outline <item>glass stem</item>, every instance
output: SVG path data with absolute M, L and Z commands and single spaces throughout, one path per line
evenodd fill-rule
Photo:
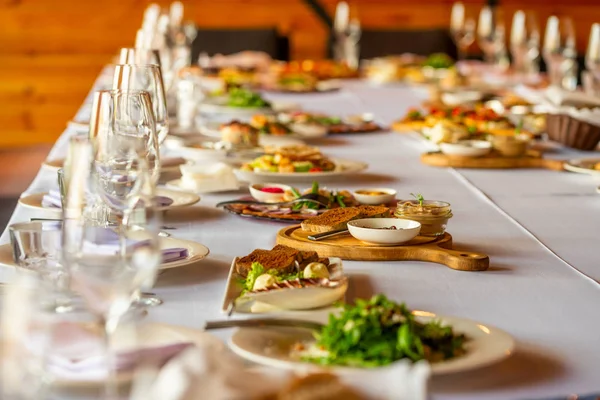
M 118 400 L 118 391 L 117 374 L 116 357 L 113 345 L 114 331 L 115 333 L 118 323 L 118 321 L 113 318 L 108 317 L 102 320 L 104 331 L 103 337 L 105 346 L 106 356 L 107 375 L 104 387 L 104 400 Z

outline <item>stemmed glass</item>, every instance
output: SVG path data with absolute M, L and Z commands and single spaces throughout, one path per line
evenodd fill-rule
M 544 39 L 542 54 L 548 70 L 550 84 L 556 86 L 569 90 L 574 90 L 577 85 L 577 68 L 576 57 L 577 57 L 575 33 L 573 22 L 570 18 L 551 16 L 547 21 Z
M 146 163 L 146 158 L 139 155 L 139 140 L 131 137 L 117 141 L 111 141 L 118 150 L 110 153 L 124 158 L 119 160 L 111 160 L 95 157 L 92 143 L 83 139 L 73 144 L 78 147 L 77 155 L 73 161 L 65 200 L 63 230 L 63 257 L 70 268 L 74 287 L 85 301 L 90 311 L 98 317 L 103 325 L 107 349 L 108 373 L 105 389 L 106 398 L 114 399 L 117 395 L 116 374 L 112 344 L 113 336 L 121 318 L 129 309 L 136 292 L 154 282 L 161 256 L 158 233 L 160 228 L 160 217 L 155 211 L 154 187 Z M 98 226 L 88 218 L 89 205 L 85 201 L 86 193 L 91 191 L 113 203 L 119 203 L 123 213 L 123 218 L 118 231 Z
M 121 65 L 125 64 L 136 65 L 156 65 L 160 66 L 162 65 L 159 51 L 155 49 L 126 48 L 121 48 L 119 54 L 119 64 Z M 164 76 L 164 71 L 162 71 L 162 72 Z
M 539 73 L 540 37 L 540 33 L 535 14 L 519 10 L 514 14 L 512 24 L 510 42 L 510 47 L 513 58 L 513 64 L 516 71 L 528 74 L 535 74 Z
M 150 95 L 155 121 L 158 140 L 161 144 L 165 139 L 169 131 L 167 106 L 166 99 L 166 94 L 160 67 L 156 65 L 116 65 L 113 80 L 113 89 L 117 89 L 125 91 L 140 90 L 147 91 Z
M 460 2 L 455 2 L 452 7 L 450 26 L 450 32 L 458 51 L 458 59 L 462 60 L 466 59 L 467 51 L 469 47 L 475 40 L 475 21 L 471 18 L 465 18 L 465 9 L 464 4 Z
M 503 20 L 499 14 L 499 10 L 495 10 L 488 6 L 484 6 L 480 12 L 477 30 L 477 35 L 478 43 L 484 54 L 487 63 L 504 68 L 508 66 L 508 60 L 505 41 L 505 28 Z
M 591 28 L 588 45 L 585 58 L 586 73 L 582 75 L 584 89 L 588 94 L 597 95 L 600 91 L 600 23 L 594 23 Z

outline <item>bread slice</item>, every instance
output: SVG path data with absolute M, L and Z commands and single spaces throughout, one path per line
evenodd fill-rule
M 390 211 L 388 207 L 382 206 L 376 206 L 362 205 L 356 208 L 360 209 L 361 217 L 359 218 L 377 218 L 381 217 L 381 218 L 390 216 Z
M 251 269 L 253 263 L 258 262 L 263 266 L 265 270 L 275 269 L 284 273 L 289 273 L 296 270 L 296 263 L 297 253 L 285 250 L 269 250 L 257 249 L 248 255 L 237 259 L 236 262 L 236 270 L 241 276 L 246 277 Z
M 318 216 L 306 220 L 301 223 L 301 227 L 303 231 L 314 233 L 320 233 L 345 228 L 347 223 L 352 220 L 360 218 L 362 212 L 356 207 L 349 207 L 345 208 L 337 208 L 329 210 Z
M 281 251 L 289 253 L 294 255 L 296 260 L 301 267 L 303 267 L 310 263 L 319 261 L 319 257 L 316 251 L 302 251 L 286 246 L 278 244 L 271 251 Z

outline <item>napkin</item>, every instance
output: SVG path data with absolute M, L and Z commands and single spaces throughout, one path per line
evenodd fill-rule
M 100 381 L 106 378 L 106 353 L 98 331 L 73 322 L 61 322 L 54 327 L 52 337 L 47 356 L 47 367 L 54 377 L 64 380 L 93 381 Z M 116 370 L 120 373 L 131 372 L 139 360 L 151 360 L 153 364 L 162 366 L 170 359 L 185 349 L 191 346 L 191 342 L 174 342 L 144 347 L 133 348 L 129 346 L 117 351 L 114 359 Z
M 235 190 L 239 189 L 239 183 L 231 167 L 224 163 L 213 163 L 215 164 L 183 165 L 179 166 L 182 174 L 180 187 L 200 193 L 218 192 L 221 191 Z

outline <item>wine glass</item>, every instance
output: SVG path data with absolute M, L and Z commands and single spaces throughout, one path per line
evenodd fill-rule
M 599 87 L 600 75 L 600 23 L 594 23 L 591 28 L 589 40 L 585 58 L 586 71 L 585 78 L 582 76 L 585 92 L 597 95 Z
M 514 13 L 511 31 L 510 46 L 514 67 L 517 72 L 529 74 L 535 74 L 539 73 L 540 37 L 540 33 L 535 14 L 519 10 Z
M 146 158 L 139 155 L 137 141 L 130 139 L 112 143 L 121 148 L 120 154 L 130 158 L 128 163 L 102 163 L 100 172 L 91 141 L 81 140 L 74 144 L 78 147 L 77 155 L 72 162 L 73 172 L 70 176 L 65 200 L 63 230 L 63 257 L 70 268 L 74 287 L 83 298 L 88 308 L 103 324 L 107 349 L 108 373 L 105 389 L 105 397 L 113 399 L 117 394 L 116 373 L 112 343 L 113 335 L 121 319 L 129 309 L 136 292 L 153 284 L 161 259 L 158 231 L 160 227 L 159 215 L 155 211 L 154 187 L 146 163 Z M 99 227 L 88 218 L 88 205 L 84 200 L 88 191 L 99 191 L 99 197 L 110 196 L 110 201 L 118 197 L 123 214 L 123 219 L 117 231 L 104 227 Z M 108 186 L 119 185 L 119 196 L 115 196 L 113 190 L 105 191 L 106 180 L 113 181 Z M 122 189 L 121 181 L 127 182 Z
M 161 66 L 161 59 L 159 51 L 155 49 L 127 48 L 121 48 L 119 54 L 119 64 L 142 65 L 156 65 Z M 164 76 L 164 71 L 162 71 L 162 72 Z
M 116 65 L 113 80 L 113 89 L 117 89 L 126 91 L 139 90 L 146 91 L 150 94 L 153 113 L 155 120 L 157 136 L 160 144 L 164 141 L 169 131 L 167 106 L 166 99 L 166 94 L 160 67 L 156 65 L 137 65 Z
M 555 16 L 551 16 L 547 21 L 542 52 L 544 60 L 546 64 L 551 85 L 557 86 L 569 90 L 574 90 L 577 85 L 577 66 L 576 57 L 577 57 L 575 32 L 573 23 L 571 19 L 567 17 L 559 18 Z
M 505 28 L 503 19 L 498 10 L 488 6 L 484 6 L 480 12 L 477 33 L 478 43 L 484 54 L 485 59 L 488 64 L 500 67 L 504 69 L 508 66 L 508 60 L 505 41 Z
M 453 40 L 458 49 L 458 59 L 462 60 L 466 59 L 467 50 L 474 41 L 475 39 L 475 21 L 471 18 L 465 19 L 465 9 L 464 4 L 460 2 L 457 2 L 453 4 L 451 12 L 450 31 Z

